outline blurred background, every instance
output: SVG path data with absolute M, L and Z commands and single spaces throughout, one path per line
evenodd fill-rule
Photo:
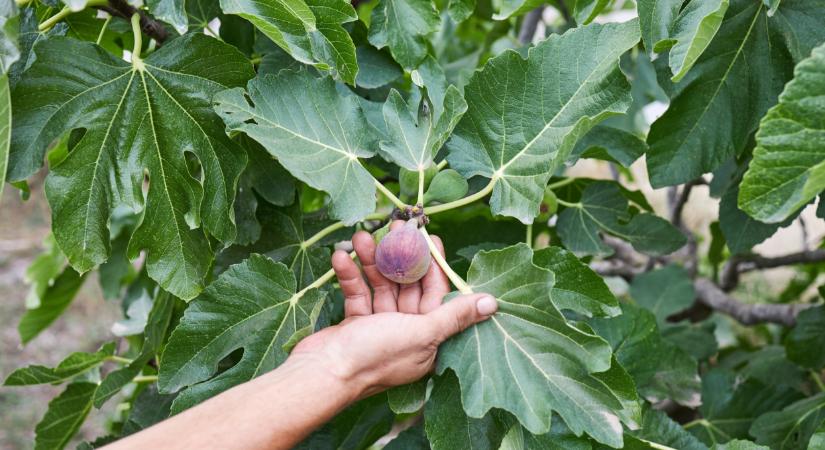
M 110 331 L 112 324 L 122 316 L 118 302 L 104 301 L 97 278 L 89 278 L 63 316 L 24 347 L 17 330 L 18 322 L 26 310 L 25 301 L 29 288 L 25 279 L 26 270 L 32 261 L 44 248 L 43 242 L 50 232 L 50 212 L 43 193 L 43 182 L 46 172 L 42 171 L 30 180 L 31 196 L 28 201 L 23 201 L 18 190 L 7 184 L 0 199 L 0 380 L 4 379 L 16 368 L 32 364 L 54 366 L 73 351 L 95 351 L 102 343 L 115 337 Z M 0 449 L 28 449 L 33 447 L 35 426 L 45 413 L 50 400 L 62 391 L 62 386 L 39 385 L 21 388 L 0 388 Z M 104 434 L 105 421 L 117 406 L 117 402 L 108 402 L 100 412 L 92 413 L 72 443 L 66 448 L 74 448 L 81 441 L 92 439 Z

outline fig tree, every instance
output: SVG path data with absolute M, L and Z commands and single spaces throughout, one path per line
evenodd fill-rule
M 376 265 L 380 273 L 390 280 L 403 284 L 408 284 L 416 282 L 424 276 L 429 268 L 431 262 L 431 258 L 426 240 L 423 235 L 418 231 L 418 219 L 410 219 L 403 226 L 391 231 L 384 236 L 377 246 L 375 254 Z

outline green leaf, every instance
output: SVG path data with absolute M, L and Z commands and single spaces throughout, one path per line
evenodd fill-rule
M 422 424 L 417 424 L 406 429 L 401 432 L 381 450 L 429 450 L 431 447 L 424 432 L 424 428 Z
M 756 442 L 780 450 L 802 450 L 808 448 L 808 443 L 812 435 L 825 419 L 825 393 L 820 393 L 814 396 L 796 402 L 777 412 L 766 413 L 754 421 L 750 429 L 750 434 L 756 437 Z
M 37 425 L 35 431 L 35 450 L 59 450 L 64 448 L 79 429 L 92 407 L 92 401 L 97 385 L 89 382 L 70 383 L 61 394 L 50 401 L 48 409 L 44 417 Z
M 573 15 L 577 24 L 584 25 L 591 23 L 605 8 L 609 4 L 609 0 L 576 0 L 573 5 Z
M 499 305 L 498 313 L 488 320 L 471 327 L 442 345 L 439 353 L 438 372 L 443 373 L 448 367 L 455 371 L 460 381 L 463 407 L 469 416 L 481 418 L 493 407 L 504 409 L 514 414 L 524 426 L 534 434 L 549 432 L 551 414 L 557 411 L 576 435 L 586 432 L 599 441 L 615 446 L 622 445 L 620 416 L 623 405 L 599 378 L 588 375 L 594 372 L 604 372 L 611 367 L 610 347 L 603 340 L 570 325 L 552 303 L 549 293 L 554 281 L 553 273 L 532 263 L 532 250 L 523 243 L 500 250 L 477 253 L 466 276 L 473 292 L 487 292 L 497 297 Z M 514 387 L 510 389 L 498 389 L 503 385 Z
M 440 148 L 449 137 L 459 120 L 467 110 L 467 105 L 456 87 L 450 85 L 438 111 L 444 111 L 437 117 L 428 103 L 420 105 L 409 105 L 395 89 L 391 90 L 382 110 L 388 133 L 387 138 L 379 143 L 382 156 L 402 167 L 412 171 L 424 170 L 432 165 L 433 159 Z
M 341 25 L 358 19 L 355 11 L 349 3 L 336 0 L 266 0 L 259 1 L 245 0 L 220 0 L 221 8 L 225 14 L 236 14 L 250 21 L 271 40 L 298 61 L 316 66 L 320 69 L 329 69 L 333 75 L 350 84 L 354 84 L 358 70 L 356 50 L 351 37 Z
M 756 220 L 741 210 L 737 204 L 737 199 L 741 190 L 741 185 L 737 183 L 730 186 L 722 197 L 719 207 L 719 225 L 727 243 L 728 248 L 733 255 L 747 253 L 755 246 L 775 234 L 778 229 L 789 226 L 796 217 L 790 218 L 782 223 L 766 223 Z
M 512 420 L 507 417 L 502 411 L 490 411 L 480 418 L 469 417 L 462 408 L 461 390 L 456 375 L 451 371 L 447 371 L 442 375 L 435 378 L 431 397 L 425 406 L 424 415 L 425 431 L 432 450 L 451 450 L 461 448 L 469 448 L 483 450 L 497 450 L 511 425 Z
M 573 29 L 562 35 L 554 35 L 529 50 L 526 60 L 514 51 L 509 51 L 489 60 L 482 71 L 476 72 L 464 92 L 469 109 L 457 126 L 449 145 L 449 165 L 467 178 L 478 175 L 492 179 L 495 184 L 490 202 L 494 214 L 516 217 L 524 223 L 530 223 L 538 214 L 545 186 L 556 168 L 566 161 L 577 140 L 598 122 L 612 115 L 624 112 L 630 104 L 629 86 L 618 65 L 618 58 L 639 41 L 638 22 L 630 21 L 622 24 L 590 25 Z
M 331 267 L 330 250 L 322 246 L 352 236 L 352 228 L 342 230 L 339 234 L 333 233 L 315 245 L 306 245 L 306 241 L 317 231 L 332 223 L 330 221 L 304 216 L 299 201 L 291 206 L 286 208 L 278 208 L 268 204 L 260 205 L 258 215 L 262 228 L 261 239 L 252 245 L 244 247 L 230 247 L 219 256 L 218 264 L 224 267 L 241 261 L 253 253 L 265 254 L 277 262 L 281 262 L 292 270 L 301 289 L 313 282 Z
M 641 38 L 648 53 L 653 53 L 656 45 L 662 41 L 667 41 L 670 37 L 671 33 L 671 29 L 676 20 L 683 2 L 679 0 L 639 0 L 637 4 L 638 13 L 640 21 L 641 34 Z
M 427 389 L 429 378 L 426 377 L 413 383 L 395 387 L 387 391 L 388 402 L 391 410 L 397 414 L 408 414 L 418 412 L 424 406 L 427 396 Z
M 476 0 L 449 0 L 448 5 L 448 13 L 451 19 L 456 23 L 461 23 L 472 15 L 476 7 Z
M 504 20 L 522 15 L 543 4 L 543 0 L 501 0 L 499 11 L 493 15 L 493 20 Z
M 719 352 L 719 345 L 714 334 L 715 325 L 712 321 L 708 321 L 696 323 L 683 322 L 676 324 L 669 324 L 661 330 L 662 336 L 692 356 L 698 361 L 706 360 Z
M 728 442 L 723 444 L 717 444 L 712 447 L 713 450 L 769 450 L 769 447 L 761 446 L 749 441 L 739 440 L 732 440 Z M 815 446 L 810 448 L 816 448 Z
M 686 242 L 685 236 L 668 221 L 649 213 L 639 213 L 631 217 L 628 208 L 628 203 L 617 184 L 612 182 L 598 181 L 589 184 L 584 190 L 579 203 L 562 211 L 559 215 L 557 226 L 558 234 L 567 249 L 578 255 L 592 254 L 597 255 L 612 255 L 613 249 L 602 242 L 599 233 L 604 232 L 628 241 L 638 251 L 654 255 L 668 254 L 682 247 Z
M 825 5 L 822 0 L 792 0 L 782 3 L 774 18 L 767 18 L 767 9 L 762 3 L 745 0 L 732 0 L 719 31 L 688 73 L 680 82 L 665 89 L 671 91 L 672 101 L 666 113 L 653 123 L 648 136 L 649 151 L 646 159 L 651 182 L 654 187 L 684 183 L 716 169 L 734 156 L 739 155 L 746 149 L 749 135 L 757 128 L 759 119 L 773 105 L 785 82 L 791 78 L 790 65 L 799 54 L 825 39 L 825 29 L 816 17 Z
M 669 265 L 662 268 L 645 273 L 635 277 L 630 287 L 630 295 L 638 305 L 652 311 L 660 327 L 666 324 L 666 318 L 691 306 L 695 299 L 695 293 L 692 281 L 686 270 L 679 266 Z
M 796 325 L 786 337 L 784 342 L 788 358 L 802 366 L 818 370 L 825 367 L 825 354 L 822 350 L 825 346 L 825 306 L 820 306 L 799 312 Z
M 652 408 L 647 408 L 644 413 L 642 422 L 640 428 L 633 435 L 638 438 L 664 445 L 681 450 L 706 450 L 706 447 L 679 424 L 674 421 L 663 412 Z
M 739 207 L 757 220 L 770 223 L 781 222 L 791 216 L 825 189 L 825 123 L 822 119 L 825 109 L 820 100 L 825 93 L 825 44 L 815 49 L 811 56 L 798 64 L 794 70 L 794 78 L 786 86 L 779 98 L 779 104 L 773 107 L 761 121 L 756 137 L 757 145 L 750 166 L 743 179 L 739 197 Z
M 128 365 L 108 373 L 101 383 L 95 394 L 94 403 L 95 407 L 99 408 L 108 400 L 139 375 L 150 360 L 159 354 L 171 322 L 175 304 L 175 299 L 168 293 L 161 291 L 155 298 L 144 329 L 144 339 L 140 354 Z
M 8 75 L 2 75 L 0 78 L 0 194 L 1 196 L 5 182 L 7 165 L 8 165 L 9 147 L 10 142 L 12 117 L 8 81 Z
M 568 164 L 574 162 L 580 158 L 592 158 L 618 162 L 624 167 L 628 167 L 647 151 L 647 145 L 644 140 L 629 132 L 603 124 L 599 124 L 593 128 L 578 141 L 568 160 Z
M 166 346 L 158 384 L 161 393 L 172 393 L 188 386 L 175 400 L 172 411 L 179 412 L 233 386 L 247 381 L 273 369 L 282 363 L 288 355 L 287 345 L 297 336 L 311 332 L 326 294 L 314 288 L 296 292 L 296 282 L 292 273 L 286 266 L 259 255 L 252 255 L 247 261 L 233 266 L 223 273 L 188 307 Z M 237 364 L 211 379 L 218 367 L 218 363 L 235 350 L 244 348 L 243 356 Z
M 55 384 L 63 382 L 97 367 L 115 352 L 115 344 L 111 342 L 103 345 L 96 353 L 77 352 L 73 353 L 59 363 L 56 367 L 52 368 L 39 365 L 33 365 L 13 371 L 5 380 L 4 386 L 21 386 L 43 384 Z
M 433 201 L 443 203 L 459 200 L 467 194 L 469 187 L 467 180 L 454 170 L 450 169 L 446 169 L 439 172 L 435 175 L 424 196 L 424 204 L 428 204 Z
M 669 63 L 673 75 L 671 80 L 678 83 L 688 72 L 708 46 L 719 29 L 729 5 L 729 0 L 692 0 L 681 11 L 675 21 L 671 30 L 671 39 L 676 41 L 669 53 Z
M 369 42 L 380 49 L 388 46 L 394 59 L 403 67 L 409 69 L 417 67 L 427 54 L 427 46 L 425 36 L 438 30 L 440 23 L 440 18 L 434 4 L 431 0 L 380 0 L 372 11 L 369 32 Z
M 670 80 L 677 83 L 684 77 L 708 46 L 719 29 L 729 5 L 729 0 L 692 0 L 680 10 L 683 2 L 671 0 L 643 0 L 638 3 L 638 9 L 641 20 L 642 36 L 649 53 L 655 52 L 662 53 L 669 50 L 669 64 L 673 75 Z
M 703 404 L 700 408 L 703 420 L 698 422 L 690 431 L 709 445 L 718 442 L 724 442 L 736 438 L 748 438 L 748 430 L 755 419 L 764 413 L 782 408 L 800 398 L 800 394 L 786 386 L 770 385 L 752 378 L 738 381 L 734 373 L 723 369 L 714 369 L 704 374 L 702 382 L 702 396 Z
M 147 0 L 147 6 L 154 17 L 173 26 L 176 31 L 180 34 L 185 34 L 189 27 L 189 21 L 186 10 L 187 4 L 187 0 Z
M 340 96 L 331 78 L 316 78 L 302 71 L 280 71 L 277 76 L 267 75 L 251 80 L 247 87 L 248 93 L 240 89 L 225 91 L 215 96 L 216 110 L 231 130 L 244 132 L 264 146 L 293 175 L 310 186 L 328 193 L 332 198 L 331 215 L 349 224 L 355 223 L 375 209 L 375 181 L 357 159 L 373 157 L 374 139 L 370 132 L 364 115 L 355 96 Z
M 349 407 L 340 413 L 332 420 L 295 447 L 295 450 L 333 449 L 346 450 L 366 450 L 380 438 L 388 433 L 393 425 L 394 415 L 387 405 L 386 395 L 379 394 L 360 401 Z
M 110 253 L 108 221 L 115 206 L 125 205 L 144 214 L 129 244 L 129 256 L 134 259 L 142 249 L 146 249 L 149 273 L 163 288 L 186 300 L 200 292 L 212 255 L 206 232 L 226 243 L 234 238 L 235 230 L 231 206 L 234 199 L 236 182 L 246 158 L 226 136 L 218 119 L 208 107 L 209 96 L 224 88 L 241 84 L 253 74 L 247 59 L 234 49 L 204 35 L 194 34 L 174 40 L 149 56 L 138 69 L 91 44 L 60 37 L 50 38 L 35 48 L 37 59 L 12 92 L 14 115 L 11 151 L 10 180 L 22 180 L 39 167 L 46 148 L 54 139 L 71 130 L 88 130 L 64 160 L 51 170 L 46 182 L 46 193 L 51 206 L 55 238 L 73 266 L 82 273 L 105 261 Z M 192 177 L 186 163 L 187 154 L 193 154 L 200 164 L 204 180 Z M 148 195 L 141 191 L 146 170 L 149 175 Z
M 24 280 L 30 287 L 26 299 L 26 308 L 31 309 L 38 308 L 41 304 L 44 297 L 50 287 L 65 268 L 67 261 L 65 257 L 55 243 L 53 234 L 48 234 L 43 241 L 44 251 L 37 255 L 26 270 Z
M 614 349 L 616 357 L 621 365 L 628 371 L 635 381 L 640 394 L 653 402 L 668 398 L 687 406 L 698 406 L 700 384 L 697 372 L 697 362 L 689 355 L 662 337 L 658 330 L 654 315 L 647 310 L 630 305 L 622 305 L 623 315 L 608 319 L 593 319 L 589 322 L 600 336 L 608 340 Z M 657 355 L 652 359 L 650 355 Z
M 562 310 L 571 310 L 589 317 L 596 316 L 615 316 L 621 313 L 618 301 L 606 285 L 603 279 L 573 254 L 559 247 L 549 247 L 535 252 L 534 257 L 534 263 L 538 266 L 548 269 L 554 273 L 556 280 L 551 292 L 551 299 L 555 306 Z
M 17 82 L 21 79 L 23 71 L 29 68 L 32 64 L 35 58 L 32 50 L 35 44 L 52 36 L 65 35 L 68 28 L 65 23 L 58 23 L 48 31 L 41 33 L 38 29 L 39 23 L 36 8 L 23 8 L 19 14 L 19 38 L 18 42 L 19 52 L 19 57 L 16 62 L 12 63 L 8 69 L 9 83 L 11 90 L 15 87 Z
M 357 62 L 359 69 L 356 79 L 357 86 L 369 89 L 373 89 L 381 87 L 390 83 L 398 79 L 403 75 L 403 71 L 391 57 L 384 52 L 380 51 L 369 45 L 360 45 L 356 49 Z
M 0 6 L 0 75 L 5 75 L 9 73 L 10 68 L 20 57 L 20 50 L 18 46 L 18 39 L 20 32 L 20 25 L 19 10 L 16 2 L 12 1 L 4 1 Z M 4 172 L 0 169 L 0 175 Z M 2 182 L 2 175 L 0 179 Z
M 174 395 L 160 395 L 154 385 L 149 385 L 146 389 L 142 390 L 132 404 L 130 410 L 128 418 L 123 424 L 122 433 L 125 436 L 130 435 L 150 427 L 155 424 L 160 422 L 169 416 L 172 403 L 174 399 Z
M 44 292 L 40 299 L 40 305 L 36 308 L 27 310 L 18 324 L 18 330 L 22 343 L 26 344 L 54 322 L 73 301 L 77 292 L 82 285 L 86 277 L 67 267 L 63 271 Z
M 259 197 L 264 201 L 277 206 L 284 206 L 292 204 L 295 199 L 295 183 L 290 175 L 262 146 L 245 135 L 240 135 L 239 140 L 246 149 L 249 161 L 239 181 L 239 189 L 235 205 L 235 212 L 238 232 L 234 244 L 239 245 L 247 245 L 257 242 L 261 237 L 262 226 L 258 219 L 257 214 L 259 207 Z
M 584 437 L 577 437 L 565 426 L 563 422 L 556 417 L 552 420 L 552 424 L 550 432 L 540 435 L 535 435 L 530 433 L 519 425 L 513 426 L 505 437 L 499 450 L 531 450 L 535 449 L 548 450 L 591 450 L 591 441 Z

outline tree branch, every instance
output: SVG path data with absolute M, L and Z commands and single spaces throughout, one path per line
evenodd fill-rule
M 694 283 L 698 301 L 715 310 L 725 313 L 745 325 L 752 325 L 766 322 L 779 324 L 791 327 L 795 325 L 797 316 L 799 312 L 813 306 L 812 304 L 745 304 L 729 296 L 711 281 L 705 278 L 698 278 Z
M 739 273 L 762 269 L 766 269 L 797 264 L 809 264 L 823 262 L 825 261 L 825 249 L 818 249 L 810 251 L 803 251 L 776 257 L 766 257 L 756 254 L 746 255 L 739 258 L 738 269 Z
M 109 4 L 100 8 L 111 15 L 119 17 L 129 20 L 133 14 L 138 13 L 140 16 L 140 25 L 142 32 L 154 39 L 159 46 L 169 38 L 169 32 L 163 24 L 148 16 L 145 12 L 133 7 L 124 0 L 109 0 Z
M 541 19 L 544 8 L 543 6 L 539 6 L 528 13 L 523 20 L 518 37 L 519 41 L 524 45 L 531 43 L 536 32 L 538 24 Z

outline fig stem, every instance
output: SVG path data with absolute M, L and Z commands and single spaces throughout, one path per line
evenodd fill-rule
M 548 185 L 546 189 L 553 190 L 554 190 L 572 183 L 577 179 L 570 177 Z
M 455 201 L 431 207 L 425 209 L 425 213 L 429 215 L 454 209 L 468 204 L 485 197 L 492 192 L 493 188 L 497 182 L 498 178 L 494 176 L 484 188 L 477 192 L 471 195 Z
M 526 225 L 526 244 L 531 248 L 533 248 L 533 224 L 531 223 Z
M 105 360 L 120 363 L 118 364 L 128 365 L 134 362 L 130 359 L 114 355 L 106 356 Z
M 418 229 L 424 237 L 428 245 L 430 252 L 437 263 L 445 273 L 455 287 L 463 294 L 471 294 L 474 292 L 470 287 L 459 275 L 454 272 L 433 242 L 424 226 Z
M 319 241 L 328 235 L 347 226 L 342 222 L 336 222 L 324 228 L 316 233 L 308 239 L 304 241 L 300 244 L 301 249 L 305 250 Z M 360 222 L 371 220 L 378 220 L 386 218 L 388 214 L 382 213 L 373 213 L 364 217 Z
M 581 208 L 582 206 L 581 202 L 573 203 L 569 202 L 559 199 L 557 199 L 558 204 L 569 208 Z
M 446 158 L 445 158 L 436 165 L 437 170 L 441 170 L 448 165 L 448 162 Z
M 306 292 L 312 289 L 319 288 L 331 280 L 335 275 L 334 269 L 330 269 L 322 275 L 312 283 L 294 294 L 289 300 L 291 305 L 295 305 L 303 296 Z M 356 256 L 354 251 L 349 254 L 353 258 Z
M 135 377 L 132 381 L 136 383 L 152 383 L 157 381 L 159 376 L 155 375 L 140 375 Z
M 825 392 L 825 385 L 816 370 L 810 369 L 810 374 L 813 380 L 817 386 L 820 390 L 820 391 Z
M 378 180 L 374 180 L 374 184 L 378 189 L 380 191 L 397 207 L 402 210 L 406 209 L 408 206 L 396 196 L 380 182 Z
M 419 167 L 418 173 L 419 175 L 417 204 L 424 205 L 424 191 L 425 175 L 425 171 Z

